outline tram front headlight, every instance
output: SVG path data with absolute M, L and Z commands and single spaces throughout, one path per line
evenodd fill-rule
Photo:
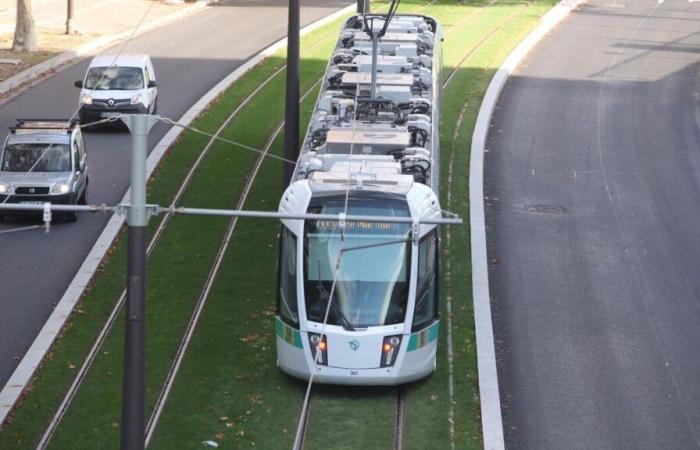
M 326 336 L 315 333 L 309 333 L 309 341 L 313 359 L 319 364 L 326 365 L 328 364 L 327 351 L 327 343 Z M 317 350 L 319 353 L 318 358 L 316 354 Z
M 395 335 L 393 336 L 388 336 L 384 337 L 382 348 L 381 367 L 386 367 L 393 366 L 396 360 L 400 346 L 402 335 Z

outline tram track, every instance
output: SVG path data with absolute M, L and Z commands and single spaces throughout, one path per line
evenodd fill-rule
M 217 252 L 215 261 L 211 268 L 199 297 L 193 313 L 187 326 L 186 330 L 157 401 L 154 410 L 146 426 L 146 446 L 149 443 L 166 402 L 181 363 L 184 357 L 193 333 L 212 287 L 215 281 L 239 219 L 238 217 L 231 217 L 224 238 Z M 236 204 L 235 209 L 239 210 L 243 209 L 261 166 L 275 141 L 283 129 L 285 121 L 281 120 L 268 138 L 262 152 L 258 156 L 253 169 Z M 321 76 L 300 98 L 300 104 L 313 92 L 323 80 Z
M 218 250 L 215 261 L 211 268 L 204 285 L 177 352 L 155 406 L 146 426 L 146 447 L 149 444 L 160 416 L 162 412 L 193 333 L 212 287 L 215 281 L 236 227 L 239 217 L 232 217 L 228 225 L 227 230 L 221 245 Z M 281 120 L 274 131 L 269 137 L 262 151 L 258 156 L 253 170 L 247 180 L 235 209 L 242 209 L 259 172 L 261 165 L 283 128 L 285 121 Z M 398 396 L 396 433 L 397 449 L 402 449 L 403 423 L 403 388 L 399 388 Z M 311 94 L 324 79 L 325 73 L 300 98 L 300 104 Z M 306 434 L 310 407 L 305 410 L 304 427 L 301 440 L 302 449 Z M 432 0 L 418 9 L 423 9 L 433 4 L 439 0 Z M 286 65 L 277 70 L 271 77 L 272 78 L 281 72 Z M 335 32 L 323 36 L 320 40 L 324 39 Z M 207 147 L 215 141 L 213 136 Z M 258 92 L 254 92 L 248 100 Z M 241 105 L 236 109 L 240 109 L 245 105 Z M 314 46 L 319 45 L 318 41 Z M 261 85 L 256 91 L 262 88 Z M 226 127 L 222 126 L 220 130 Z
M 466 51 L 451 71 L 443 83 L 441 88 L 446 89 L 459 70 L 468 59 L 494 36 L 513 20 L 519 16 L 523 9 L 531 5 L 533 1 L 523 2 L 522 7 L 508 15 L 501 21 L 488 33 Z M 449 424 L 451 448 L 455 449 L 455 438 L 454 413 L 452 405 L 454 396 L 454 381 L 452 364 L 453 356 L 453 349 L 451 323 L 452 308 L 450 303 L 446 305 L 448 313 L 447 324 L 448 341 L 447 345 L 449 372 L 448 390 L 450 407 L 448 420 Z M 394 450 L 403 450 L 405 445 L 404 432 L 407 385 L 397 386 L 394 429 Z M 294 450 L 304 450 L 310 427 L 313 391 L 312 392 L 307 405 L 303 410 L 299 431 L 300 435 L 294 446 Z M 497 4 L 500 0 L 491 0 L 478 10 L 461 19 L 445 32 L 446 37 L 469 20 L 481 14 L 489 7 Z M 453 153 L 448 160 L 448 177 L 447 182 L 448 208 L 451 201 L 451 194 L 454 160 Z M 456 135 L 462 122 L 468 100 L 460 112 L 455 133 Z M 453 144 L 457 137 L 453 135 Z M 450 241 L 449 235 L 446 241 Z
M 63 416 L 69 407 L 107 337 L 110 333 L 123 306 L 127 292 L 124 290 L 89 353 L 40 442 L 37 448 L 42 449 L 46 447 Z M 187 344 L 196 325 L 207 296 L 235 229 L 236 217 L 230 222 L 224 239 L 217 255 L 217 260 L 211 269 L 206 283 L 196 307 L 196 312 L 192 315 L 174 362 L 169 373 L 168 378 L 157 404 L 164 405 L 170 388 L 165 389 L 166 385 L 172 386 L 179 364 L 184 356 Z M 208 142 L 191 167 L 171 202 L 171 207 L 176 206 L 214 144 L 235 118 L 259 93 L 267 85 L 286 69 L 286 64 L 276 70 L 250 93 L 226 119 Z M 243 192 L 238 202 L 239 208 L 243 205 L 252 186 L 260 166 L 269 150 L 282 129 L 284 122 L 281 121 L 270 136 L 265 146 L 263 154 L 259 155 L 252 173 L 248 178 Z M 399 388 L 397 395 L 397 413 L 395 429 L 395 448 L 403 448 L 403 425 L 405 388 Z M 147 255 L 152 253 L 172 218 L 172 213 L 168 212 L 164 215 L 148 245 Z M 454 69 L 443 85 L 447 86 L 455 73 L 467 58 L 490 37 L 506 23 L 503 23 L 471 49 Z M 306 49 L 307 51 L 322 44 L 326 38 L 337 33 L 333 30 L 322 37 Z M 149 439 L 157 423 L 157 416 L 152 415 L 147 430 Z M 411 12 L 418 12 L 436 3 L 439 0 L 433 0 Z M 457 22 L 461 24 L 484 10 L 480 9 Z M 322 79 L 320 79 L 301 97 L 302 101 L 309 95 Z M 498 0 L 493 0 L 481 8 L 486 8 L 498 2 Z M 308 407 L 304 423 L 308 426 L 308 420 L 310 408 Z M 309 429 L 305 426 L 304 437 Z
M 163 234 L 174 214 L 171 211 L 180 201 L 201 165 L 220 136 L 230 125 L 233 120 L 260 92 L 267 85 L 286 69 L 286 64 L 275 71 L 251 92 L 234 110 L 224 121 L 213 134 L 188 171 L 169 206 L 169 210 L 163 216 L 147 247 L 147 258 L 151 255 Z M 44 450 L 86 377 L 96 357 L 113 328 L 126 300 L 127 292 L 124 288 L 120 296 L 87 356 L 57 411 L 52 418 L 48 427 L 37 446 L 37 450 Z M 277 125 L 265 146 L 265 155 L 282 128 L 284 120 Z M 323 39 L 335 33 L 328 33 L 305 50 L 308 51 L 322 44 Z M 304 95 L 300 100 L 301 101 L 317 86 L 320 80 L 318 80 Z M 259 155 L 255 168 L 256 174 L 264 155 Z M 256 176 L 251 176 L 246 183 L 247 192 Z
M 403 450 L 404 446 L 404 433 L 405 399 L 406 385 L 400 385 L 397 389 L 396 421 L 395 425 L 394 442 L 394 450 Z
M 172 210 L 179 202 L 211 149 L 221 135 L 229 126 L 233 120 L 260 92 L 266 86 L 284 71 L 288 65 L 284 64 L 277 69 L 253 90 L 234 110 L 217 129 L 211 137 L 190 168 L 175 194 L 169 206 L 169 210 L 165 213 L 148 244 L 146 253 L 147 259 L 151 255 L 171 220 L 173 216 Z M 113 328 L 126 300 L 127 292 L 124 288 L 121 294 L 74 379 L 36 448 L 40 450 L 45 449 L 54 433 L 71 404 L 94 362 L 96 357 Z M 267 152 L 282 129 L 285 121 L 281 121 L 265 145 L 264 153 L 257 158 L 253 176 L 249 177 L 244 189 L 244 193 L 239 200 L 239 206 L 243 203 L 254 181 L 262 161 Z M 337 34 L 335 29 L 324 34 L 313 43 L 305 48 L 302 55 L 326 42 L 326 39 Z M 417 13 L 440 0 L 432 0 L 416 9 Z M 300 102 L 317 86 L 322 79 L 315 82 L 313 86 L 305 93 Z M 147 434 L 149 438 L 152 433 L 151 424 L 153 417 L 150 418 L 147 427 Z M 226 247 L 230 240 L 235 224 L 227 232 Z M 191 333 L 190 329 L 194 329 L 196 323 L 189 322 L 185 333 Z M 217 253 L 217 260 L 219 255 L 223 256 L 224 252 Z M 235 217 L 231 222 L 238 221 Z M 160 397 L 157 404 L 161 402 Z

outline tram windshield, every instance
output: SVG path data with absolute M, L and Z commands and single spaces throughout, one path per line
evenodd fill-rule
M 347 329 L 361 328 L 400 323 L 404 321 L 409 285 L 410 225 L 401 223 L 386 223 L 359 221 L 347 221 L 343 241 L 341 237 L 338 222 L 321 220 L 305 222 L 304 257 L 304 285 L 307 316 L 310 321 L 322 322 L 327 309 L 329 309 L 328 323 L 342 326 Z M 410 217 L 407 204 L 402 198 L 386 194 L 371 193 L 361 197 L 348 199 L 347 215 L 383 216 Z M 308 213 L 327 214 L 337 214 L 345 210 L 345 194 L 313 200 Z M 342 255 L 336 271 L 336 264 L 342 248 Z M 327 306 L 333 289 L 333 302 Z M 337 284 L 333 288 L 334 278 Z

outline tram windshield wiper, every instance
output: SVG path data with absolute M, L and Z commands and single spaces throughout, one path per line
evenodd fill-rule
M 334 300 L 330 298 L 330 294 L 321 281 L 319 281 L 316 286 L 319 291 L 319 296 L 325 305 L 325 301 L 330 301 L 330 308 L 333 312 L 336 318 L 340 323 L 343 328 L 348 331 L 355 331 L 355 329 L 351 323 L 338 307 L 337 308 L 333 301 Z M 318 260 L 319 272 L 320 275 L 320 260 Z
M 334 312 L 336 317 L 346 331 L 355 331 L 355 329 L 351 323 L 338 307 L 334 303 L 331 299 L 330 309 Z

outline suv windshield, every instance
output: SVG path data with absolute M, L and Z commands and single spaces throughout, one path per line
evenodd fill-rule
M 142 70 L 137 67 L 93 67 L 88 70 L 84 88 L 88 89 L 103 90 L 136 90 L 144 88 L 144 82 Z
M 71 171 L 71 156 L 69 146 L 65 144 L 14 143 L 6 145 L 1 166 L 3 171 L 24 172 L 31 170 L 37 172 L 64 172 Z
M 328 323 L 343 326 L 347 329 L 393 324 L 403 322 L 407 303 L 409 280 L 410 245 L 408 244 L 410 224 L 347 221 L 343 243 L 336 221 L 305 221 L 304 260 L 304 288 L 308 320 L 322 322 L 325 314 L 334 278 L 336 282 Z M 405 200 L 386 194 L 373 193 L 359 198 L 349 197 L 347 215 L 390 216 L 409 217 L 409 213 Z M 309 207 L 308 213 L 337 214 L 344 211 L 344 195 L 327 197 Z M 336 276 L 335 266 L 341 246 L 344 250 Z

